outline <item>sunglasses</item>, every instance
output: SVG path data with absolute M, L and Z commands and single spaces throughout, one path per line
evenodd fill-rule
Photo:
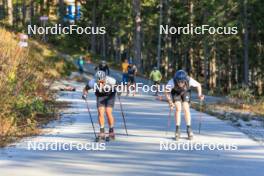
M 177 84 L 185 84 L 185 81 L 177 81 Z

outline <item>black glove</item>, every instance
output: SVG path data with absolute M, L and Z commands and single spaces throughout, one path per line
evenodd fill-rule
M 82 99 L 87 100 L 87 95 L 84 95 L 83 93 L 82 98 Z

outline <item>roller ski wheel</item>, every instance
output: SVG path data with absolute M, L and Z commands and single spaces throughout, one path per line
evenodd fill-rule
M 194 136 L 194 135 L 191 128 L 187 128 L 187 132 L 188 140 L 193 140 Z
M 178 141 L 179 141 L 180 137 L 180 132 L 176 132 L 175 135 L 175 140 Z
M 101 142 L 106 140 L 106 135 L 103 128 L 102 129 L 101 127 L 100 132 L 97 136 L 95 140 L 97 142 Z
M 178 126 L 176 128 L 175 135 L 175 139 L 177 142 L 180 138 L 180 130 Z
M 114 141 L 115 139 L 115 137 L 111 137 L 107 136 L 105 140 L 107 142 Z
M 95 140 L 95 142 L 102 142 L 106 140 L 106 137 L 97 136 Z

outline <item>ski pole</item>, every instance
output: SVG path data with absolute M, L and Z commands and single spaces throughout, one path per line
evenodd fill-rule
M 170 128 L 171 118 L 171 114 L 172 112 L 171 107 L 169 113 L 168 118 L 167 127 L 166 134 L 166 136 Z
M 123 107 L 120 99 L 120 95 L 118 95 L 119 102 L 122 116 L 125 130 L 126 132 L 127 137 L 128 135 L 127 129 L 125 116 L 123 111 Z
M 202 113 L 201 115 L 202 111 L 202 108 L 203 102 L 201 99 L 199 104 L 200 108 L 200 112 L 199 123 L 199 135 L 200 133 L 201 129 L 202 117 Z
M 86 105 L 87 105 L 87 109 L 89 114 L 90 119 L 93 129 L 93 131 L 96 139 L 97 136 L 96 135 L 94 124 L 90 110 L 89 105 L 87 99 L 85 99 Z

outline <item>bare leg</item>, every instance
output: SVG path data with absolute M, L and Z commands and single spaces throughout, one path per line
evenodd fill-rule
M 98 110 L 98 120 L 100 127 L 100 133 L 98 135 L 96 140 L 101 141 L 99 140 L 105 139 L 105 135 L 104 124 L 104 116 L 105 108 L 103 107 L 99 107 Z
M 183 109 L 185 114 L 185 118 L 186 124 L 187 126 L 191 126 L 191 118 L 190 111 L 190 107 L 188 102 L 183 102 Z
M 136 91 L 136 87 L 135 89 L 136 85 L 137 84 L 133 83 L 133 96 L 135 96 Z
M 175 103 L 176 111 L 175 116 L 176 126 L 180 126 L 181 122 L 181 102 L 180 101 L 176 101 Z
M 183 105 L 183 107 L 185 115 L 185 122 L 186 120 L 187 129 L 188 139 L 191 140 L 193 139 L 193 133 L 191 127 L 191 118 L 190 111 L 190 107 L 188 102 L 184 102 Z
M 99 107 L 98 110 L 98 119 L 100 127 L 100 128 L 104 128 L 104 122 L 105 124 L 104 119 L 105 107 Z
M 127 86 L 127 96 L 128 96 L 130 92 L 129 93 L 130 87 L 130 83 L 128 81 Z
M 175 105 L 176 109 L 175 117 L 176 121 L 175 119 L 176 123 L 175 138 L 175 139 L 177 142 L 180 138 L 180 132 L 181 116 L 181 103 L 180 101 L 176 101 Z
M 109 128 L 113 128 L 114 126 L 114 118 L 112 112 L 112 107 L 107 107 L 106 109 L 106 113 L 108 122 Z
M 114 126 L 114 118 L 112 112 L 112 107 L 107 107 L 106 109 L 106 113 L 108 121 L 109 129 L 109 136 L 108 140 L 111 139 L 113 139 L 111 140 L 115 139 Z

